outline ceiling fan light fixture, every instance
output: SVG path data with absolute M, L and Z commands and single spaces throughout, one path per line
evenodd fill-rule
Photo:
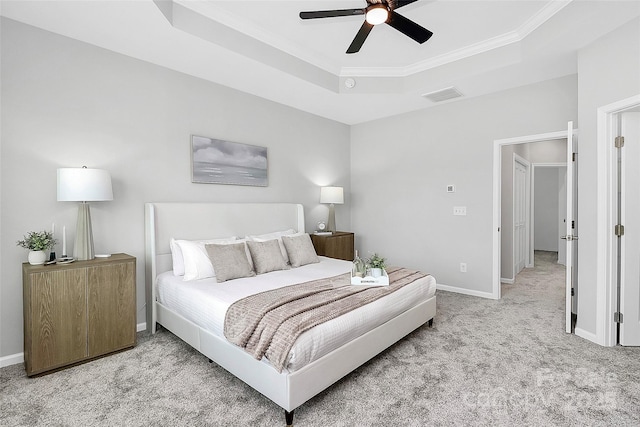
M 375 26 L 386 22 L 389 16 L 389 12 L 387 8 L 384 4 L 378 4 L 370 6 L 367 10 L 365 18 L 368 23 Z

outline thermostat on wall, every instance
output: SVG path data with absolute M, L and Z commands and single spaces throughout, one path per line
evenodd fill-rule
M 447 192 L 450 193 L 454 193 L 455 191 L 455 186 L 453 185 L 447 185 Z

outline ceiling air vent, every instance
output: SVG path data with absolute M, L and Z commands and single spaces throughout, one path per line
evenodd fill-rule
M 421 95 L 433 102 L 440 102 L 451 99 L 463 96 L 464 95 L 454 87 L 449 87 L 447 88 L 428 93 Z

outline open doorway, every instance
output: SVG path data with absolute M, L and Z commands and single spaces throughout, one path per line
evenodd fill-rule
M 503 198 L 513 197 L 513 192 L 503 191 L 503 182 L 513 184 L 513 175 L 510 180 L 504 178 L 502 173 L 511 169 L 502 167 L 509 157 L 502 150 L 524 149 L 522 147 L 527 147 L 534 150 L 543 147 L 545 142 L 560 140 L 566 140 L 564 158 L 567 165 L 566 182 L 566 198 L 567 210 L 564 237 L 566 247 L 565 290 L 565 330 L 569 333 L 573 331 L 572 318 L 572 304 L 575 300 L 574 289 L 577 295 L 577 283 L 575 271 L 578 233 L 576 202 L 577 189 L 575 185 L 576 181 L 577 161 L 577 145 L 576 132 L 573 128 L 573 122 L 568 122 L 567 130 L 542 134 L 498 140 L 494 141 L 494 151 L 493 200 L 494 204 L 493 217 L 494 232 L 493 239 L 493 288 L 492 297 L 499 300 L 501 296 L 503 267 L 509 268 L 513 263 L 513 246 L 508 250 L 503 250 L 503 241 L 506 246 L 513 243 L 513 235 L 505 237 L 504 234 L 513 233 L 513 217 L 510 222 L 505 221 L 503 226 L 502 211 L 510 212 L 503 208 Z M 511 254 L 511 262 L 504 263 L 502 257 L 503 253 L 508 259 Z M 533 261 L 533 253 L 529 256 Z M 545 155 L 548 150 L 544 149 Z
M 505 144 L 501 146 L 501 222 L 500 279 L 501 283 L 513 284 L 517 275 L 523 268 L 532 268 L 535 264 L 534 250 L 539 250 L 557 253 L 556 257 L 565 255 L 559 253 L 562 230 L 559 221 L 564 223 L 566 215 L 561 206 L 566 206 L 566 187 L 562 185 L 560 179 L 566 180 L 566 139 L 556 138 L 532 142 Z

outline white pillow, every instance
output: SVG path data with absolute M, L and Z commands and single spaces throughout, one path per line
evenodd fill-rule
M 183 276 L 185 273 L 183 255 L 179 245 L 177 244 L 175 239 L 171 237 L 170 242 L 170 246 L 172 257 L 173 268 L 173 272 L 174 276 Z
M 183 275 L 183 281 L 189 281 L 213 277 L 215 274 L 214 270 L 205 248 L 205 244 L 229 244 L 237 242 L 235 237 L 228 237 L 230 238 L 194 241 L 182 240 L 175 240 L 174 245 L 178 247 L 182 254 L 184 270 Z M 174 257 L 174 268 L 177 260 Z M 174 275 L 178 275 L 174 269 Z M 180 267 L 178 261 L 178 268 Z
M 288 229 L 288 230 L 270 233 L 260 235 L 256 235 L 246 236 L 247 241 L 263 242 L 277 239 L 279 244 L 280 250 L 284 259 L 287 264 L 289 263 L 289 258 L 285 247 L 282 241 L 282 236 L 286 235 L 291 236 L 299 235 L 305 233 L 298 233 L 293 229 Z

